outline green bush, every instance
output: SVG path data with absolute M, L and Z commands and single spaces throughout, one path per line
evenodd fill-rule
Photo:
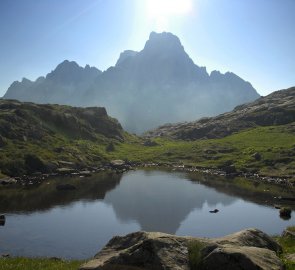
M 190 243 L 188 247 L 189 259 L 190 270 L 197 270 L 201 268 L 202 256 L 201 252 L 203 248 L 205 248 L 206 245 L 205 244 L 198 241 L 194 241 Z

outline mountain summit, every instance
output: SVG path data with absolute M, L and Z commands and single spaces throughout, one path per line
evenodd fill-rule
M 158 33 L 152 32 L 143 49 L 139 52 L 127 50 L 121 53 L 116 65 L 103 72 L 88 66 L 84 68 L 80 67 L 74 62 L 65 61 L 45 77 L 38 78 L 35 82 L 28 81 L 14 82 L 7 91 L 4 98 L 17 99 L 23 101 L 31 101 L 41 103 L 51 103 L 68 104 L 78 106 L 102 106 L 106 107 L 110 115 L 119 119 L 126 130 L 139 133 L 154 128 L 159 125 L 169 122 L 191 121 L 204 116 L 211 116 L 231 110 L 237 105 L 252 101 L 259 97 L 256 91 L 250 84 L 233 73 L 223 74 L 215 70 L 209 75 L 204 67 L 197 66 L 185 51 L 178 37 L 170 33 Z

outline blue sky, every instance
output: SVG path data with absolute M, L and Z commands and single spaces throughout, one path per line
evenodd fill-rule
M 261 95 L 265 95 L 275 90 L 286 88 L 295 85 L 295 0 L 129 0 L 0 0 L 0 97 L 4 94 L 9 85 L 16 80 L 20 80 L 24 77 L 34 80 L 41 75 L 45 75 L 56 67 L 60 62 L 66 59 L 75 61 L 82 66 L 89 64 L 103 70 L 116 63 L 120 53 L 125 49 L 141 50 L 151 31 L 168 31 L 178 36 L 187 52 L 196 64 L 207 67 L 209 72 L 215 69 L 222 72 L 231 71 L 248 81 L 256 88 Z M 185 8 L 183 3 L 188 4 Z

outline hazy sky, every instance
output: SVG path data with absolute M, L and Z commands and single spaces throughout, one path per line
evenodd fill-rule
M 20 80 L 24 77 L 34 80 L 41 75 L 45 75 L 56 67 L 60 62 L 66 59 L 75 61 L 82 66 L 89 64 L 103 70 L 116 63 L 120 52 L 127 49 L 141 50 L 151 31 L 168 31 L 178 36 L 187 52 L 196 64 L 207 67 L 208 72 L 216 69 L 222 72 L 232 71 L 244 79 L 251 82 L 261 95 L 265 95 L 273 91 L 295 85 L 295 0 L 0 0 L 0 97 L 4 94 L 9 85 L 15 80 Z

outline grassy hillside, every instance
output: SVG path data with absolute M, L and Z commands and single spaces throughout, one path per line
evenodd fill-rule
M 267 96 L 259 98 L 253 102 L 238 106 L 232 111 L 213 117 L 202 118 L 202 119 L 192 122 L 187 122 L 175 124 L 168 124 L 146 133 L 146 136 L 153 137 L 168 137 L 176 139 L 188 140 L 222 138 L 231 134 L 252 128 L 262 126 L 272 126 L 289 124 L 295 121 L 295 87 L 291 87 L 291 88 L 274 92 Z
M 233 164 L 237 170 L 247 172 L 256 172 L 263 175 L 286 176 L 294 177 L 295 167 L 295 124 L 278 126 L 252 128 L 220 139 L 213 139 L 190 141 L 185 141 L 173 140 L 165 138 L 158 138 L 153 140 L 159 145 L 153 146 L 144 146 L 140 140 L 135 138 L 130 138 L 124 143 L 118 143 L 115 148 L 115 151 L 106 155 L 110 158 L 116 158 L 127 159 L 146 162 L 174 162 L 192 165 L 215 168 L 222 167 Z
M 15 101 L 0 100 L 0 178 L 3 174 L 15 176 L 37 171 L 44 172 L 49 172 L 53 171 L 57 168 L 63 166 L 64 162 L 72 162 L 74 167 L 84 167 L 88 165 L 100 164 L 105 161 L 104 150 L 107 145 L 113 142 L 122 142 L 124 139 L 124 132 L 121 126 L 116 120 L 109 117 L 104 108 L 76 108 L 68 106 L 52 105 L 39 105 L 31 103 L 23 103 Z
M 295 122 L 288 124 L 249 128 L 222 138 L 210 139 L 201 139 L 193 141 L 176 140 L 160 137 L 150 140 L 125 133 L 117 121 L 107 116 L 106 111 L 102 108 L 75 108 L 67 106 L 53 105 L 40 105 L 1 100 L 0 107 L 0 178 L 6 175 L 14 176 L 33 173 L 37 171 L 44 172 L 51 172 L 62 167 L 84 168 L 88 166 L 98 166 L 114 159 L 119 159 L 144 162 L 158 162 L 180 163 L 209 168 L 225 168 L 230 166 L 241 172 L 257 173 L 263 175 L 288 177 L 294 181 L 295 167 Z

